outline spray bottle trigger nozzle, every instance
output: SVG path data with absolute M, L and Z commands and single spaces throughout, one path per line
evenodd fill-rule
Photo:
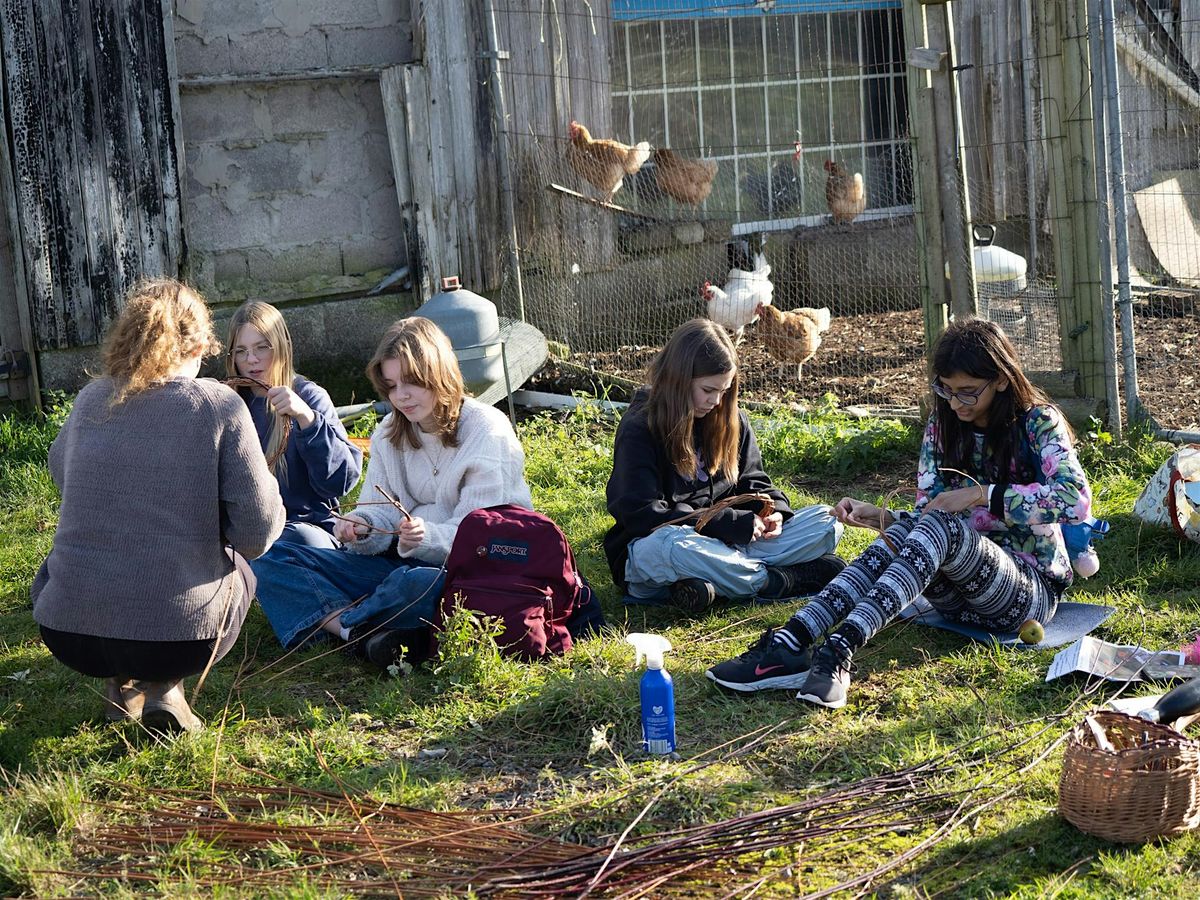
M 672 645 L 666 638 L 659 635 L 644 633 L 633 633 L 628 635 L 625 640 L 635 648 L 635 666 L 639 665 L 644 657 L 648 668 L 655 669 L 663 668 L 663 655 L 672 649 Z

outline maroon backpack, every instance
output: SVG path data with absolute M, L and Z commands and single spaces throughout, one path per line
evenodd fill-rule
M 567 652 L 573 644 L 566 623 L 580 600 L 583 582 L 577 571 L 572 551 L 560 528 L 546 515 L 514 505 L 501 505 L 472 511 L 461 521 L 446 563 L 446 580 L 438 615 L 440 627 L 459 595 L 466 609 L 503 619 L 504 631 L 497 641 L 503 653 L 530 660 Z

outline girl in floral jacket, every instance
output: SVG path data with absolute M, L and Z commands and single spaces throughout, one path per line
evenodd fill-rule
M 799 687 L 798 699 L 833 708 L 845 706 L 852 655 L 921 593 L 946 618 L 998 632 L 1012 632 L 1028 619 L 1049 623 L 1073 574 L 1060 526 L 1085 522 L 1090 514 L 1090 487 L 1072 446 L 1072 434 L 1061 414 L 1022 372 L 1014 349 L 998 326 L 983 320 L 968 319 L 950 325 L 935 346 L 931 361 L 933 410 L 925 430 L 918 467 L 916 512 L 894 511 L 846 497 L 833 510 L 845 524 L 882 530 L 884 534 L 781 628 L 766 633 L 745 654 L 708 669 L 708 678 L 739 691 Z

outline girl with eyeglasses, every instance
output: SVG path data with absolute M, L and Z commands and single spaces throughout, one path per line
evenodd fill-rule
M 236 388 L 248 407 L 287 512 L 287 524 L 279 540 L 316 547 L 334 548 L 340 545 L 333 535 L 340 498 L 356 486 L 363 469 L 362 452 L 351 444 L 327 390 L 294 372 L 292 340 L 283 316 L 273 305 L 259 301 L 248 301 L 236 310 L 229 325 L 225 368 L 230 379 L 245 379 Z
M 1072 433 L 1062 414 L 1023 374 L 1013 346 L 999 327 L 989 321 L 969 319 L 950 324 L 933 349 L 931 361 L 933 410 L 926 426 L 919 456 L 915 512 L 896 511 L 844 497 L 833 510 L 842 523 L 884 531 L 876 541 L 781 628 L 767 631 L 745 654 L 708 669 L 708 678 L 730 689 L 799 688 L 797 699 L 836 709 L 846 704 L 852 655 L 921 593 L 943 617 L 998 633 L 1013 632 L 1028 619 L 1049 623 L 1074 575 L 1060 526 L 1085 522 L 1090 514 L 1090 487 L 1072 445 Z

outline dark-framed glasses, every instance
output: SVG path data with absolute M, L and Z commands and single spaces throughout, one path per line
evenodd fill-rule
M 985 384 L 975 391 L 951 391 L 936 380 L 931 383 L 931 388 L 934 394 L 948 401 L 954 399 L 964 406 L 972 406 L 976 405 L 980 397 L 994 382 L 990 381 Z

